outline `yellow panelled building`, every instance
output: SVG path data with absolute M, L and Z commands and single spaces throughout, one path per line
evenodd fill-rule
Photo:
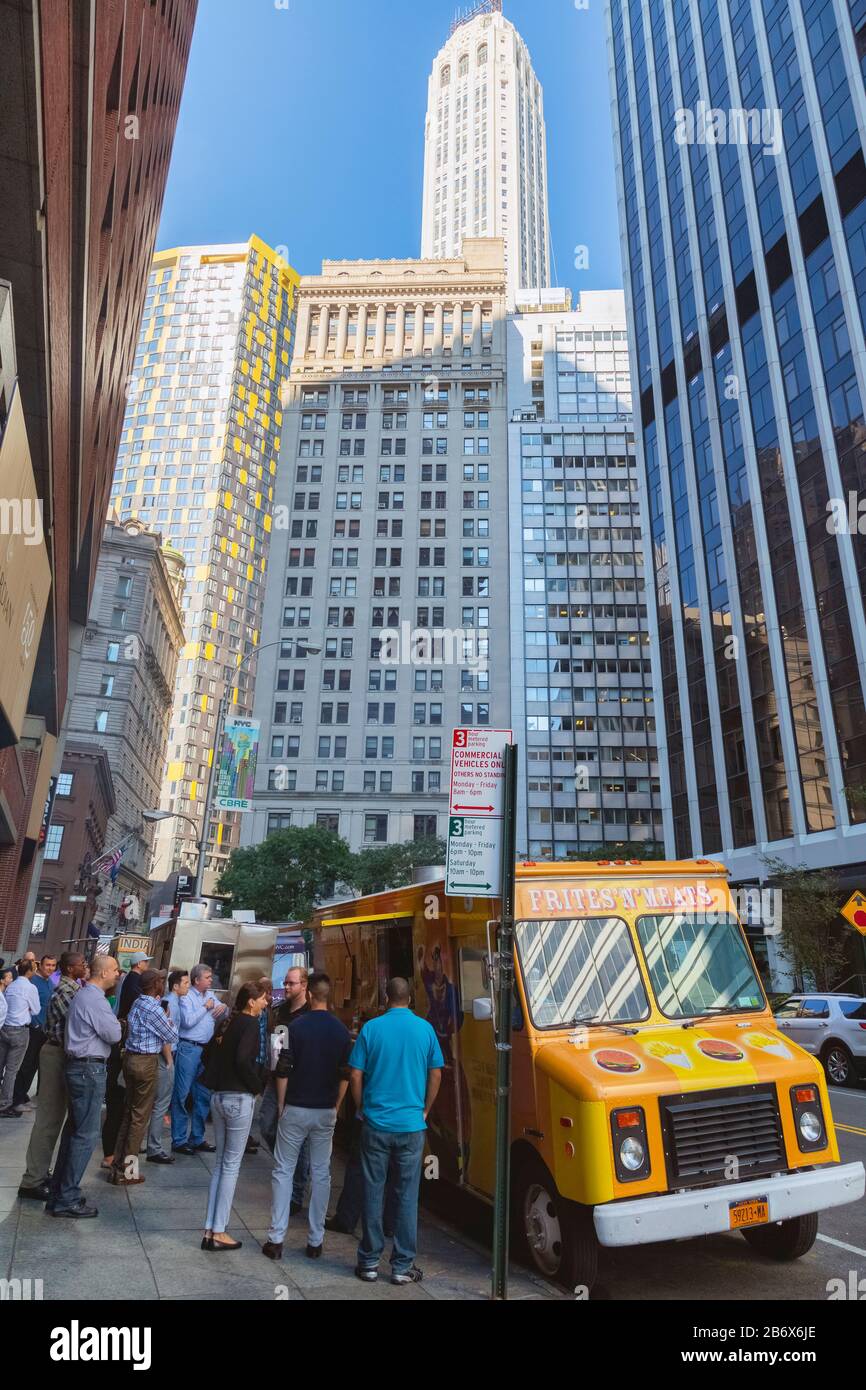
M 176 248 L 157 253 L 153 261 L 112 492 L 111 508 L 122 520 L 140 516 L 185 556 L 188 577 L 184 616 L 186 641 L 179 664 L 161 807 L 178 815 L 160 824 L 153 869 L 154 880 L 196 864 L 196 824 L 200 827 L 219 700 L 227 684 L 234 690 L 239 712 L 251 713 L 255 661 L 238 670 L 259 643 L 274 482 L 282 430 L 281 383 L 289 371 L 299 278 L 281 255 L 254 236 L 245 244 Z M 217 812 L 211 818 L 204 890 L 211 890 L 239 838 L 238 814 Z

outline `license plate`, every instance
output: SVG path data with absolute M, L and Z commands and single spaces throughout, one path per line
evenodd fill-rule
M 762 1224 L 767 1224 L 769 1220 L 769 1204 L 767 1196 L 729 1203 L 729 1229 L 736 1230 Z

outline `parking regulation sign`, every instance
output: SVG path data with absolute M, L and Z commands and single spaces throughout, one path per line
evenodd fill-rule
M 495 898 L 501 896 L 501 855 L 504 803 L 504 748 L 513 741 L 512 731 L 481 728 L 461 728 L 453 731 L 446 878 L 446 894 L 458 896 Z

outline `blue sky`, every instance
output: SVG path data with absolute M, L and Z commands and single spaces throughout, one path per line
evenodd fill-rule
M 301 274 L 317 273 L 322 259 L 419 256 L 423 165 L 423 130 L 429 69 L 455 14 L 455 0 L 286 0 L 212 0 L 200 0 L 157 247 L 246 240 L 253 231 L 273 246 L 287 247 L 290 261 Z M 576 291 L 622 285 L 613 164 L 603 0 L 589 0 L 589 9 L 577 9 L 573 0 L 505 0 L 504 12 L 525 38 L 544 91 L 548 141 L 550 210 L 556 281 Z M 589 247 L 589 269 L 575 269 L 575 246 Z

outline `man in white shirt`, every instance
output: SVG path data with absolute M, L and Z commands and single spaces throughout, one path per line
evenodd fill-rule
M 29 1041 L 31 1020 L 41 1012 L 42 1004 L 38 991 L 32 981 L 35 965 L 34 960 L 22 960 L 17 967 L 17 978 L 10 984 L 5 992 L 7 1011 L 6 1019 L 0 1031 L 0 1118 L 21 1118 L 23 1109 L 13 1106 L 14 1085 L 20 1067 L 26 1054 Z

